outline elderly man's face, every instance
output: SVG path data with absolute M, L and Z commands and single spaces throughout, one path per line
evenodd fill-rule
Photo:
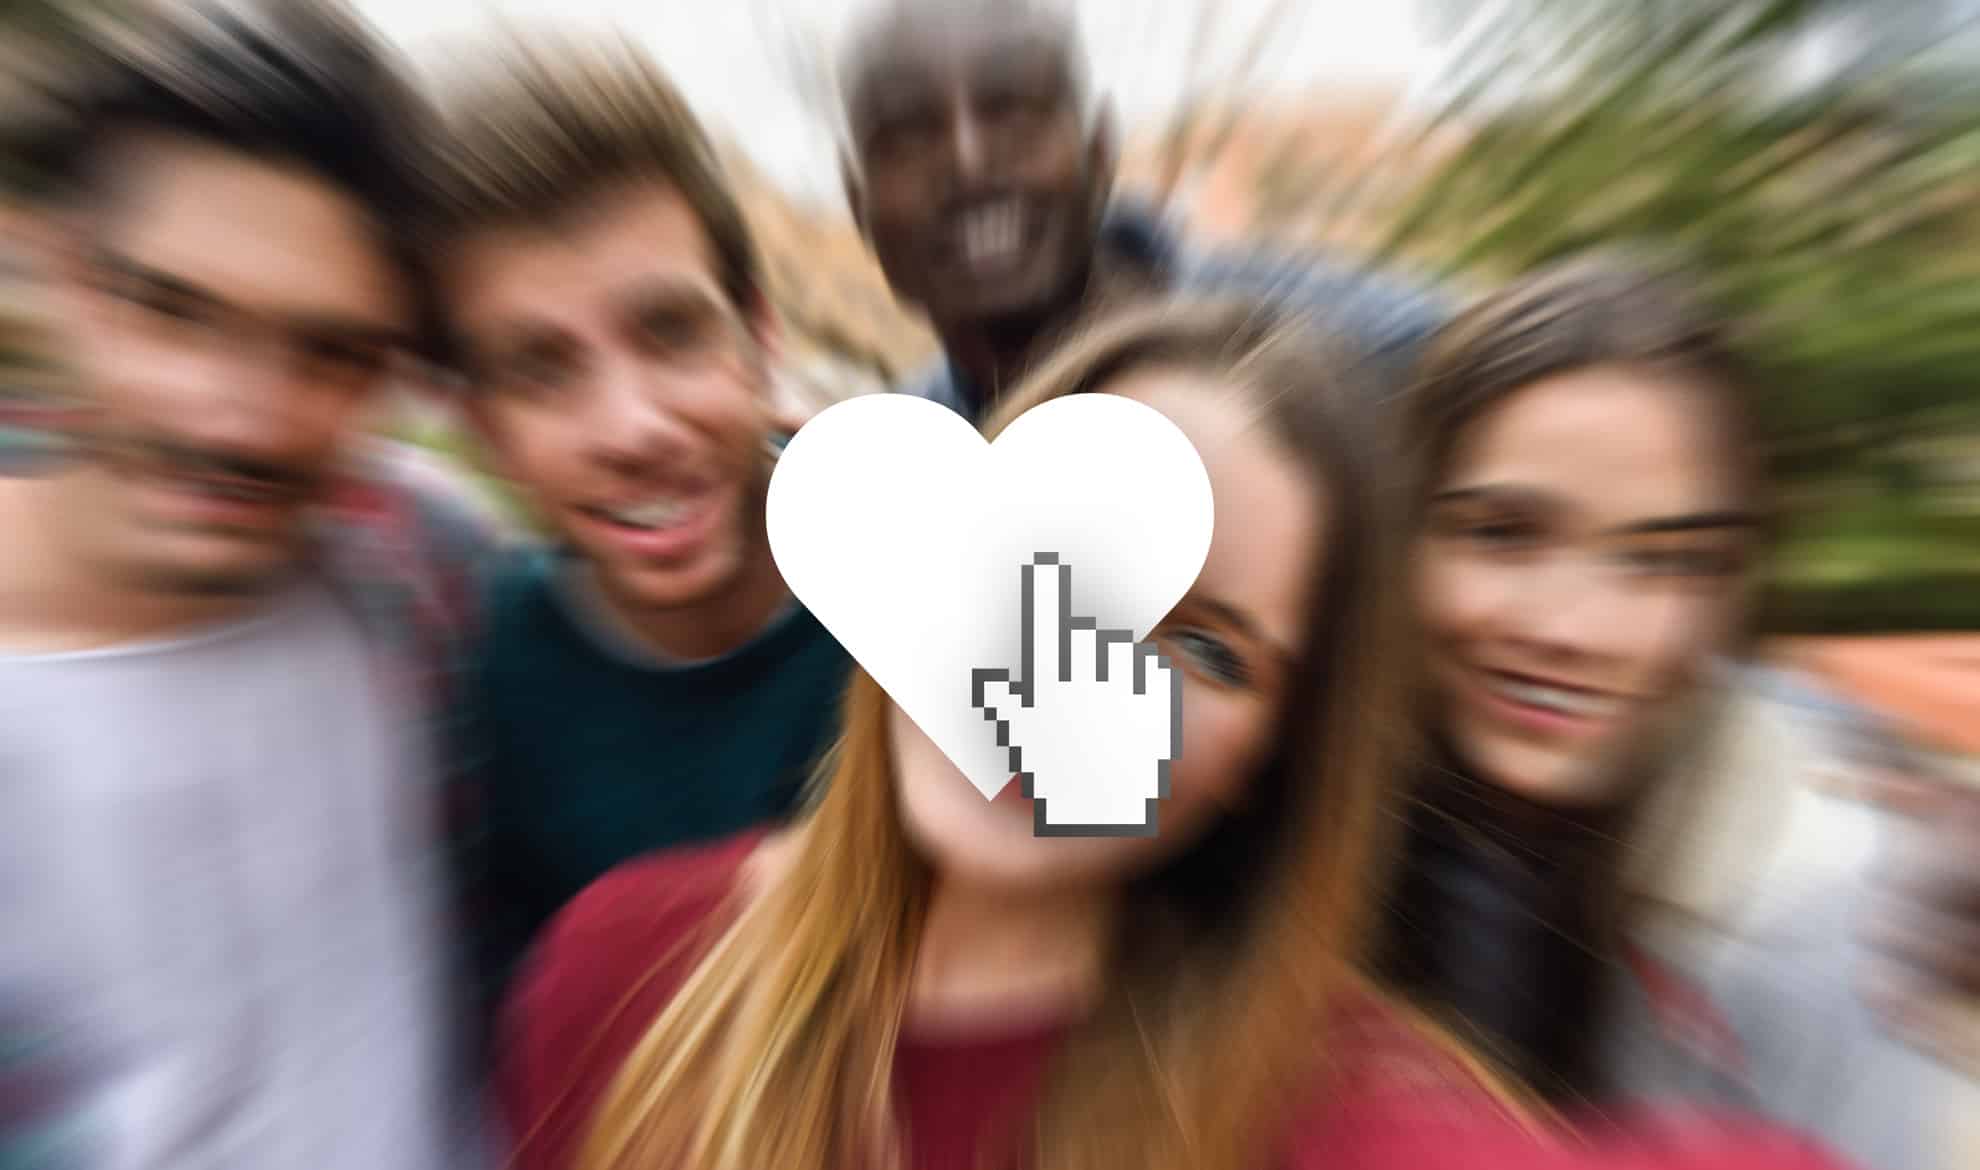
M 848 192 L 890 283 L 902 298 L 920 305 L 939 323 L 1025 314 L 1047 307 L 1083 275 L 1091 262 L 1098 216 L 1111 179 L 1110 146 L 1100 134 L 1089 135 L 1070 44 L 1060 28 L 1020 10 L 994 5 L 953 10 L 942 20 L 928 10 L 900 17 L 866 44 L 852 80 L 848 110 L 853 143 Z

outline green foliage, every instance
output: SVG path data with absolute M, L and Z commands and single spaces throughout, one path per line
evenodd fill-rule
M 1838 7 L 1795 0 L 1666 1 L 1648 7 L 1537 2 L 1517 8 L 1464 53 L 1444 104 L 1425 131 L 1459 129 L 1462 145 L 1430 164 L 1389 216 L 1379 250 L 1463 279 L 1496 280 L 1592 246 L 1630 244 L 1681 256 L 1737 321 L 1761 385 L 1759 408 L 1782 477 L 1800 488 L 1863 475 L 1917 436 L 1980 432 L 1980 102 L 1933 81 L 1922 88 L 1905 52 L 1860 55 L 1875 66 L 1848 68 L 1796 88 L 1784 84 L 1786 64 L 1811 20 Z M 1980 565 L 1949 541 L 1925 558 L 1891 558 L 1889 542 L 1809 541 L 1791 545 L 1780 569 L 1785 612 L 1824 625 L 1837 605 L 1857 621 L 1912 626 L 1919 619 L 1980 627 L 1980 603 L 1955 603 L 1942 596 L 1950 580 L 1966 581 L 1965 596 L 1980 596 Z M 1894 501 L 1856 501 L 1857 518 L 1903 527 L 1905 511 L 1933 502 L 1922 488 Z M 1810 557 L 1836 573 L 1811 572 Z

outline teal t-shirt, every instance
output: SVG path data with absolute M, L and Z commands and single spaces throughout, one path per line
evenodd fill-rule
M 483 941 L 497 987 L 544 922 L 590 883 L 618 864 L 654 850 L 717 838 L 788 817 L 835 731 L 851 659 L 810 613 L 794 603 L 748 644 L 716 660 L 677 664 L 654 660 L 615 639 L 571 582 L 568 562 L 536 552 L 505 563 L 491 582 L 482 643 L 468 684 L 470 748 L 479 762 L 481 849 L 493 937 Z

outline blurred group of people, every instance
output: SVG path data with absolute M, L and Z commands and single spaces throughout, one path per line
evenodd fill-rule
M 1732 739 L 1775 512 L 1731 324 L 1653 258 L 1592 254 L 1471 296 L 1338 259 L 1201 252 L 1113 193 L 1114 137 L 1068 16 L 1030 0 L 885 0 L 858 25 L 838 63 L 848 204 L 896 294 L 928 315 L 944 359 L 900 390 L 944 404 L 993 436 L 1032 406 L 1070 393 L 1124 394 L 1165 414 L 1201 454 L 1215 494 L 1214 540 L 1196 585 L 1151 636 L 1184 678 L 1182 750 L 1153 837 L 1040 837 L 1021 784 L 987 802 L 786 589 L 765 536 L 766 485 L 793 420 L 771 408 L 779 332 L 747 221 L 693 112 L 638 47 L 614 38 L 503 35 L 414 77 L 334 0 L 199 1 L 123 10 L 61 70 L 60 113 L 9 144 L 54 179 L 15 222 L 74 405 L 33 419 L 33 461 L 8 460 L 0 500 L 0 1165 L 43 1168 L 954 1168 L 1949 1168 L 1959 1156 L 1952 1124 L 1977 1101 L 1960 1054 L 1980 965 L 1975 805 L 1948 788 L 1892 866 L 1896 821 L 1879 822 L 1861 856 L 1772 865 L 1791 785 L 1751 786 L 1710 761 Z M 368 433 L 391 387 L 439 385 L 543 528 L 506 534 L 458 486 Z

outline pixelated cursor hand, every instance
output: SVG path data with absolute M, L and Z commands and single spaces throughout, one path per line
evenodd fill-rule
M 1181 751 L 1181 684 L 1169 662 L 1150 643 L 1137 643 L 1129 630 L 1098 630 L 1096 620 L 1071 616 L 1071 568 L 1052 553 L 1040 553 L 1022 568 L 1022 670 L 1015 682 L 1007 669 L 976 669 L 972 677 L 973 702 L 996 727 L 999 745 L 1010 750 L 1011 766 L 1026 795 L 1036 801 L 1035 834 L 1042 836 L 1152 836 L 1156 830 L 1156 803 L 1169 792 L 1169 768 Z

